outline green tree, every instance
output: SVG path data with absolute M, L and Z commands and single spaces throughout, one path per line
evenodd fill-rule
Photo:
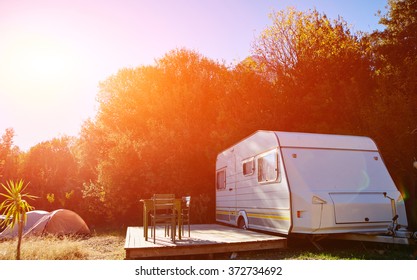
M 393 171 L 393 177 L 406 199 L 406 203 L 409 216 L 409 223 L 417 229 L 417 174 L 412 164 L 417 155 L 417 78 L 415 74 L 417 70 L 417 0 L 388 0 L 388 10 L 386 14 L 380 14 L 380 23 L 386 26 L 383 31 L 377 31 L 370 35 L 369 39 L 372 44 L 372 50 L 374 62 L 374 78 L 377 84 L 376 91 L 371 100 L 373 106 L 371 111 L 368 115 L 371 120 L 372 127 L 379 132 L 376 139 L 386 155 L 386 159 L 389 169 Z
M 179 195 L 187 193 L 192 194 L 207 192 L 213 197 L 211 185 L 212 167 L 215 161 L 215 153 L 211 144 L 218 118 L 223 107 L 224 95 L 228 94 L 230 73 L 225 66 L 210 60 L 195 52 L 186 50 L 174 50 L 155 62 L 155 66 L 144 66 L 131 69 L 123 69 L 100 84 L 100 92 L 98 98 L 100 105 L 99 111 L 95 119 L 84 124 L 79 143 L 81 160 L 84 172 L 85 200 L 90 201 L 89 205 L 94 207 L 96 212 L 103 213 L 109 219 L 140 219 L 138 210 L 140 198 L 151 196 L 154 192 L 171 192 Z M 133 217 L 131 213 L 137 213 L 137 217 Z
M 18 147 L 14 146 L 13 139 L 15 134 L 13 128 L 8 128 L 2 136 L 0 140 L 0 182 L 4 182 L 4 178 L 17 178 L 19 175 L 21 163 L 21 152 Z
M 253 44 L 253 57 L 258 64 L 256 68 L 263 76 L 274 84 L 277 96 L 276 100 L 286 108 L 281 114 L 286 120 L 286 129 L 321 132 L 351 133 L 359 130 L 362 116 L 362 108 L 367 105 L 366 98 L 372 86 L 366 41 L 361 41 L 361 34 L 353 34 L 350 30 L 348 24 L 340 17 L 336 20 L 330 20 L 326 15 L 314 10 L 303 12 L 290 8 L 286 10 L 275 12 L 271 14 L 272 25 L 266 28 Z
M 379 57 L 377 58 L 385 60 L 388 64 L 401 65 L 409 60 L 414 60 L 417 56 L 417 0 L 388 0 L 388 11 L 385 15 L 380 12 L 380 24 L 386 25 L 384 31 L 377 31 L 373 34 L 376 38 L 377 42 L 377 50 Z
M 17 223 L 18 229 L 18 240 L 16 254 L 16 259 L 20 261 L 21 244 L 24 224 L 26 223 L 26 213 L 34 208 L 27 202 L 27 199 L 35 199 L 36 197 L 24 192 L 29 184 L 24 184 L 23 180 L 13 182 L 15 181 L 9 181 L 5 184 L 1 184 L 6 193 L 0 193 L 5 199 L 0 205 L 0 210 L 6 218 L 2 221 L 2 225 L 9 226 L 13 229 Z
M 78 182 L 78 164 L 73 149 L 76 141 L 70 137 L 61 137 L 40 143 L 31 148 L 27 153 L 24 158 L 23 174 L 25 179 L 31 182 L 34 190 L 34 195 L 40 197 L 35 206 L 39 209 L 52 210 L 58 208 L 78 208 L 81 197 L 81 183 Z M 74 197 L 67 199 L 65 193 L 75 191 Z M 51 197 L 53 193 L 55 199 L 48 203 L 48 193 Z

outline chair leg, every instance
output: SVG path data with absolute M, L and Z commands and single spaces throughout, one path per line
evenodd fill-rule
M 153 229 L 153 235 L 154 245 L 156 242 L 156 225 L 154 222 L 153 227 L 152 231 Z
M 188 231 L 188 237 L 190 237 L 190 224 L 188 220 L 185 220 L 186 223 L 187 221 Z M 183 223 L 181 225 L 182 232 L 182 236 L 186 235 L 185 234 L 184 227 L 184 220 Z
M 176 229 L 176 221 L 177 220 L 173 219 L 171 225 L 171 232 L 173 243 L 175 243 Z

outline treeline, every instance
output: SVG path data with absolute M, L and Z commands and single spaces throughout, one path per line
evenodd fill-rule
M 315 10 L 301 12 L 291 9 L 271 14 L 271 23 L 253 43 L 251 56 L 233 67 L 207 58 L 197 52 L 184 49 L 173 50 L 150 66 L 122 69 L 101 83 L 98 95 L 99 109 L 96 117 L 84 123 L 79 138 L 63 137 L 40 143 L 24 154 L 13 143 L 14 129 L 6 130 L 0 142 L 0 181 L 21 178 L 30 183 L 29 193 L 41 197 L 32 203 L 39 209 L 69 208 L 78 212 L 92 225 L 111 223 L 118 226 L 141 223 L 140 199 L 149 197 L 154 193 L 175 193 L 178 197 L 187 194 L 192 195 L 192 216 L 195 222 L 214 222 L 214 178 L 216 154 L 259 129 L 358 135 L 370 136 L 375 140 L 397 185 L 405 197 L 410 223 L 415 227 L 417 223 L 416 191 L 417 183 L 417 170 L 412 168 L 417 154 L 417 13 L 417 0 L 401 1 L 389 1 L 389 11 L 379 19 L 386 29 L 371 34 L 353 33 L 343 19 L 332 20 Z

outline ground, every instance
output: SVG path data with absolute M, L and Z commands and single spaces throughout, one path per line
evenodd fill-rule
M 339 241 L 331 240 L 320 242 L 324 249 L 320 251 L 306 240 L 295 239 L 289 240 L 287 249 L 244 252 L 233 254 L 233 252 L 211 256 L 207 256 L 201 255 L 197 256 L 183 257 L 189 259 L 206 259 L 210 257 L 216 259 L 269 260 L 273 259 L 302 260 L 316 259 L 335 260 L 343 259 L 376 260 L 384 259 L 395 260 L 404 260 L 415 259 L 414 253 L 416 248 L 410 246 L 372 243 L 352 241 Z M 123 230 L 111 232 L 110 231 L 98 232 L 94 232 L 91 237 L 65 237 L 61 238 L 49 236 L 40 238 L 40 237 L 25 238 L 23 241 L 21 255 L 22 259 L 33 260 L 123 260 L 125 256 L 124 245 L 126 232 Z M 0 260 L 7 260 L 14 259 L 16 247 L 16 240 L 0 242 Z

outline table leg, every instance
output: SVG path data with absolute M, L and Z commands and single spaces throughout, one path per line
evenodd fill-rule
M 143 221 L 144 233 L 145 241 L 149 240 L 148 239 L 148 213 L 146 207 L 144 210 L 143 216 L 144 214 Z
M 182 210 L 181 211 L 182 204 L 182 200 L 180 199 L 176 199 L 175 203 L 175 207 L 177 216 L 178 226 L 178 239 L 181 240 L 182 238 L 182 218 L 181 214 Z

